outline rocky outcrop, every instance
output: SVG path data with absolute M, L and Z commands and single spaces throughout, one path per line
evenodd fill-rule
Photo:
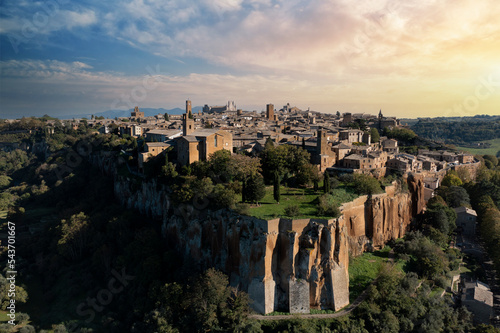
M 348 255 L 347 236 L 343 219 L 325 220 L 296 220 L 278 219 L 267 221 L 239 215 L 226 209 L 201 215 L 196 218 L 186 219 L 178 215 L 164 217 L 163 229 L 168 240 L 178 244 L 186 256 L 196 260 L 205 267 L 217 267 L 229 275 L 230 282 L 249 292 L 254 308 L 261 313 L 267 313 L 277 310 L 289 310 L 299 312 L 309 312 L 309 308 L 329 308 L 340 309 L 349 303 L 348 294 Z
M 404 190 L 395 185 L 389 186 L 383 194 L 361 197 L 341 207 L 342 215 L 337 219 L 326 220 L 312 219 L 300 220 L 276 219 L 267 221 L 241 215 L 229 210 L 197 210 L 191 205 L 174 206 L 170 204 L 168 191 L 154 182 L 132 182 L 117 178 L 115 182 L 115 194 L 125 206 L 137 209 L 143 213 L 162 219 L 162 231 L 167 241 L 173 243 L 184 255 L 196 260 L 203 268 L 215 267 L 228 274 L 231 284 L 249 292 L 255 309 L 261 313 L 283 310 L 295 313 L 309 312 L 311 308 L 328 308 L 337 310 L 349 304 L 349 280 L 348 276 L 349 254 L 355 257 L 364 251 L 382 247 L 391 239 L 402 237 L 414 217 L 421 212 L 424 206 L 422 177 L 411 176 L 407 179 L 408 189 Z
M 419 175 L 409 175 L 405 179 L 408 189 L 404 185 L 403 187 L 396 183 L 392 186 L 386 187 L 385 193 L 371 196 L 362 196 L 352 201 L 341 206 L 341 212 L 346 221 L 349 238 L 349 253 L 353 256 L 359 256 L 362 252 L 382 248 L 389 240 L 402 237 L 405 233 L 414 217 L 421 213 L 425 205 L 423 176 Z

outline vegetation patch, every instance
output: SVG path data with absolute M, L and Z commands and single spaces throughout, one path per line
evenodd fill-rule
M 386 246 L 384 249 L 374 252 L 364 252 L 361 256 L 354 258 L 350 258 L 349 265 L 349 278 L 350 302 L 353 302 L 377 277 L 381 269 L 383 264 L 390 261 L 389 257 L 390 247 Z M 396 269 L 402 272 L 406 261 L 404 260 L 396 260 Z
M 479 142 L 488 148 L 473 148 L 469 146 L 468 147 L 462 146 L 457 146 L 456 149 L 457 149 L 469 152 L 473 154 L 488 155 L 497 155 L 497 154 L 500 150 L 500 138 L 495 138 L 497 139 L 488 140 Z
M 322 191 L 316 191 L 312 188 L 295 188 L 287 187 L 282 185 L 280 192 L 280 201 L 278 204 L 274 199 L 272 186 L 266 187 L 266 195 L 259 201 L 259 205 L 252 205 L 248 210 L 248 215 L 262 219 L 271 219 L 281 217 L 290 217 L 284 211 L 291 206 L 298 206 L 300 213 L 293 218 L 311 218 L 330 219 L 334 216 L 324 216 L 318 214 L 318 196 L 322 195 Z M 358 197 L 349 186 L 341 185 L 330 192 L 334 200 L 339 205 L 342 203 L 351 201 Z

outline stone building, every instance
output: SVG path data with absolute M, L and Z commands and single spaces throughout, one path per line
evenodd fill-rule
M 145 117 L 144 112 L 139 111 L 139 109 L 137 105 L 134 109 L 135 110 L 131 112 L 131 118 L 133 118 L 138 119 L 143 118 Z
M 144 170 L 144 163 L 148 161 L 149 159 L 158 155 L 167 149 L 172 146 L 168 143 L 162 142 L 147 142 L 144 147 L 145 151 L 138 154 L 138 166 L 139 172 L 143 172 Z
M 476 225 L 477 215 L 476 211 L 463 206 L 455 208 L 454 209 L 457 214 L 456 226 L 461 230 L 463 235 L 470 237 L 474 236 L 476 232 Z
M 414 156 L 406 154 L 400 154 L 387 161 L 387 168 L 398 171 L 402 173 L 411 172 L 418 172 L 422 171 L 422 167 L 423 163 Z
M 318 130 L 317 135 L 316 155 L 314 156 L 313 161 L 315 164 L 319 164 L 320 171 L 326 170 L 326 168 L 330 167 L 336 163 L 336 153 L 332 149 L 331 145 L 329 144 L 327 132 L 326 130 Z
M 369 145 L 371 144 L 371 135 L 363 132 L 364 131 L 352 129 L 350 130 L 339 131 L 339 140 L 345 143 L 363 142 Z
M 392 154 L 396 154 L 399 153 L 398 141 L 394 139 L 387 139 L 382 142 L 382 149 L 387 152 Z
M 464 286 L 462 290 L 462 298 L 461 296 L 462 305 L 466 307 L 469 311 L 473 313 L 474 317 L 474 322 L 479 323 L 488 324 L 490 323 L 490 319 L 493 314 L 493 294 L 490 289 L 489 286 L 479 281 L 475 281 L 473 282 L 464 282 Z
M 272 104 L 267 104 L 266 107 L 266 118 L 269 120 L 274 120 L 274 105 Z
M 343 144 L 345 143 L 339 143 L 341 144 L 334 145 L 332 148 L 335 153 L 336 153 L 337 161 L 337 162 L 343 159 L 344 157 L 350 153 L 353 148 L 351 145 Z

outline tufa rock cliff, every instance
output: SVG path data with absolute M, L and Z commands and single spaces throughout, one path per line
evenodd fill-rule
M 422 176 L 408 176 L 408 191 L 399 191 L 396 185 L 388 187 L 385 194 L 361 197 L 341 207 L 342 216 L 330 220 L 308 219 L 300 220 L 276 219 L 267 221 L 241 215 L 228 210 L 197 210 L 191 205 L 170 205 L 169 192 L 154 182 L 134 183 L 116 177 L 114 192 L 123 205 L 162 220 L 162 231 L 166 240 L 173 243 L 184 255 L 196 260 L 203 268 L 216 267 L 230 276 L 230 283 L 249 293 L 255 310 L 261 313 L 268 313 L 279 310 L 295 313 L 309 313 L 310 309 L 327 308 L 337 310 L 349 304 L 349 278 L 348 273 L 349 255 L 356 256 L 367 250 L 383 247 L 389 240 L 403 236 L 412 220 L 424 208 L 423 190 L 424 186 Z

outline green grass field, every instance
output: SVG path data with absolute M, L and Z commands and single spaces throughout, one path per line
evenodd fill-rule
M 385 248 L 379 251 L 371 252 L 365 252 L 360 256 L 355 258 L 351 258 L 349 262 L 349 280 L 350 302 L 353 302 L 369 285 L 378 275 L 381 268 L 384 263 L 390 262 L 389 257 L 390 247 L 386 246 Z M 402 260 L 395 260 L 395 265 L 397 269 L 403 272 L 406 262 Z
M 266 196 L 259 202 L 260 206 L 256 207 L 252 206 L 249 210 L 249 215 L 262 219 L 271 219 L 281 217 L 286 217 L 285 212 L 285 208 L 294 205 L 298 205 L 301 213 L 299 216 L 295 216 L 294 218 L 316 218 L 329 219 L 333 217 L 329 216 L 318 216 L 317 211 L 317 197 L 323 194 L 321 187 L 316 193 L 312 188 L 298 189 L 281 186 L 281 199 L 279 204 L 273 199 L 273 187 L 269 185 L 266 189 Z M 332 194 L 338 204 L 351 201 L 357 197 L 349 187 L 340 186 L 334 190 Z
M 7 311 L 1 310 L 0 311 L 0 322 L 5 322 L 10 320 L 10 317 L 7 316 Z
M 500 138 L 484 141 L 482 142 L 491 143 L 491 147 L 490 148 L 482 149 L 470 148 L 458 146 L 456 148 L 460 150 L 466 151 L 476 155 L 493 155 L 495 156 L 500 149 Z
M 431 291 L 430 295 L 431 297 L 438 296 L 442 295 L 442 294 L 445 290 L 442 288 L 439 287 L 435 288 Z

